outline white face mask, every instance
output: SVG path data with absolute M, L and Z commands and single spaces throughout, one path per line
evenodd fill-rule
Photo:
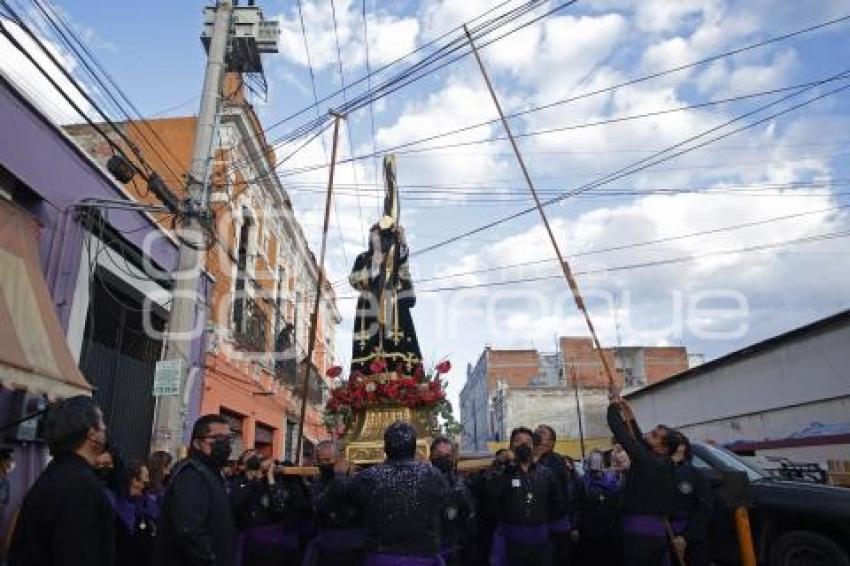
M 17 464 L 13 461 L 7 464 L 6 472 L 7 474 L 11 474 L 14 470 Z

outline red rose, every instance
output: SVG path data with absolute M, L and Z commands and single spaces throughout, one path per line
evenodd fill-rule
M 413 377 L 418 380 L 424 379 L 425 375 L 423 364 L 419 363 L 415 365 L 413 373 Z
M 342 368 L 339 366 L 333 366 L 329 368 L 328 368 L 326 372 L 326 376 L 331 379 L 334 379 L 338 377 L 342 372 Z
M 442 389 L 441 388 L 441 384 L 439 380 L 435 380 L 430 382 L 430 389 L 433 391 Z
M 451 369 L 451 362 L 448 360 L 444 360 L 437 365 L 435 369 L 436 369 L 437 374 L 444 374 L 448 373 Z
M 370 369 L 373 374 L 381 373 L 385 371 L 387 367 L 386 361 L 381 358 L 377 358 L 372 361 L 370 365 Z

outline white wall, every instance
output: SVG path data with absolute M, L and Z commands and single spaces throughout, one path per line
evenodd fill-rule
M 681 428 L 697 440 L 711 439 L 723 443 L 743 439 L 756 441 L 783 438 L 815 422 L 830 424 L 850 422 L 850 323 L 844 322 L 746 358 L 706 370 L 701 374 L 650 390 L 629 399 L 644 429 L 658 422 Z
M 169 311 L 171 293 L 111 248 L 95 235 L 88 233 L 84 236 L 91 243 L 82 245 L 81 256 L 66 338 L 71 353 L 78 364 L 80 359 L 90 299 L 90 265 L 93 269 L 92 256 L 96 256 L 96 264 L 120 279 L 130 287 L 137 290 L 151 301 Z
M 546 424 L 554 428 L 560 439 L 579 439 L 578 415 L 574 390 L 567 387 L 530 387 L 528 388 L 510 388 L 505 392 L 504 423 L 505 431 L 502 440 L 506 439 L 512 429 L 521 426 L 533 428 L 540 424 Z M 579 391 L 579 400 L 581 411 L 583 430 L 585 438 L 597 438 L 610 436 L 605 417 L 608 405 L 607 390 L 585 389 Z

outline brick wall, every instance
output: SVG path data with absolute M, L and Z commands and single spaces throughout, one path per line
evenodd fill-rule
M 495 390 L 500 380 L 510 387 L 516 387 L 527 386 L 530 381 L 540 373 L 538 352 L 534 350 L 496 350 L 490 349 L 487 353 L 488 358 L 487 365 L 487 375 L 488 389 L 491 392 Z
M 576 378 L 580 387 L 589 388 L 607 388 L 608 384 L 603 366 L 590 338 L 578 337 L 563 337 L 559 340 L 568 384 L 572 383 L 572 379 Z M 647 384 L 659 382 L 688 368 L 688 355 L 685 347 L 631 347 L 622 349 L 633 359 L 636 351 L 642 358 L 643 377 Z M 615 376 L 615 383 L 620 388 L 623 384 L 623 372 L 617 369 L 617 348 L 603 348 L 604 356 Z

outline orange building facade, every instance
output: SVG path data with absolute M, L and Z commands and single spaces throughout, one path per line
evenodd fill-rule
M 305 368 L 309 367 L 311 376 L 304 430 L 306 456 L 316 442 L 328 437 L 321 418 L 328 385 L 324 373 L 334 363 L 335 327 L 340 321 L 332 286 L 325 281 L 318 316 L 316 347 L 310 365 L 306 360 L 309 325 L 319 271 L 316 260 L 296 219 L 290 199 L 275 173 L 273 149 L 267 143 L 255 112 L 228 79 L 224 91 L 237 93 L 223 104 L 215 134 L 215 159 L 208 172 L 212 230 L 205 266 L 214 281 L 207 319 L 201 412 L 225 415 L 234 431 L 234 454 L 251 447 L 275 458 L 295 460 L 295 448 Z M 185 198 L 185 176 L 190 167 L 196 120 L 193 116 L 151 120 L 142 126 L 119 124 L 129 139 L 138 145 L 155 170 L 170 173 L 165 184 Z M 67 131 L 90 153 L 103 163 L 112 155 L 109 147 L 87 126 L 71 126 Z M 138 181 L 126 187 L 141 202 L 159 204 L 158 200 Z M 153 214 L 164 227 L 172 228 L 172 215 Z

